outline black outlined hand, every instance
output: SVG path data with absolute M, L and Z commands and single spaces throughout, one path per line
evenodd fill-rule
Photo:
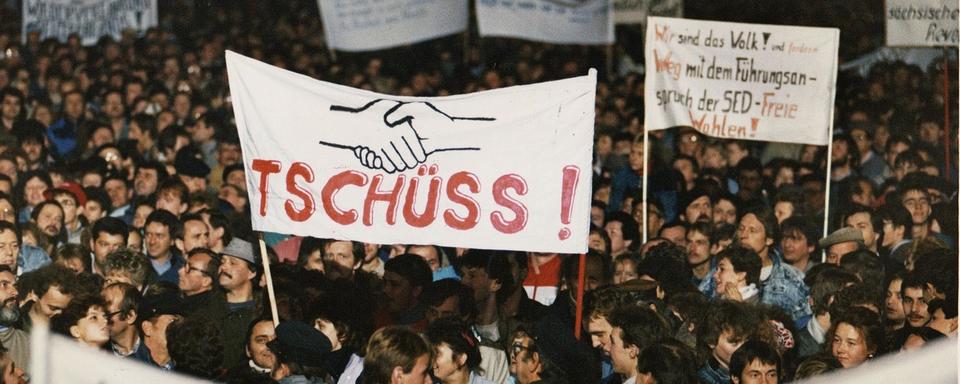
M 382 170 L 388 173 L 402 172 L 424 163 L 430 154 L 443 151 L 479 150 L 477 147 L 441 146 L 436 142 L 431 142 L 430 138 L 440 131 L 452 129 L 460 121 L 466 120 L 477 121 L 492 121 L 496 119 L 485 117 L 456 117 L 443 112 L 428 102 L 401 102 L 383 99 L 376 99 L 358 108 L 334 105 L 330 107 L 331 111 L 344 112 L 356 114 L 358 118 L 378 122 L 374 136 L 382 139 L 375 143 L 352 145 L 319 141 L 321 145 L 344 149 L 349 149 L 365 168 Z

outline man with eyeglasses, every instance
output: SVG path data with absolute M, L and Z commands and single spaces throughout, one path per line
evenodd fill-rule
M 138 321 L 137 310 L 141 295 L 138 289 L 133 285 L 121 282 L 107 285 L 100 293 L 106 303 L 105 310 L 110 332 L 110 346 L 114 355 L 120 357 L 132 357 L 144 348 L 137 326 Z
M 220 267 L 220 260 L 211 249 L 204 248 L 195 248 L 188 252 L 185 264 L 178 270 L 179 280 L 178 286 L 183 294 L 183 312 L 190 317 L 204 317 L 216 323 L 220 323 L 228 311 L 225 295 L 217 287 L 217 273 Z
M 556 351 L 551 351 L 550 345 L 541 345 L 540 333 L 522 327 L 514 333 L 508 353 L 510 360 L 510 372 L 519 384 L 542 384 L 571 382 L 563 368 L 552 359 Z

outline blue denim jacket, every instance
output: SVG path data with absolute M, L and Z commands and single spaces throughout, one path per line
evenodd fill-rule
M 767 280 L 761 283 L 761 302 L 779 307 L 796 321 L 812 314 L 808 299 L 810 294 L 809 288 L 804 283 L 804 273 L 789 265 L 782 262 L 781 256 L 774 249 L 770 249 L 769 256 L 773 264 L 771 273 Z M 713 275 L 716 269 L 715 265 L 697 288 L 708 297 L 714 298 L 716 295 Z
M 21 247 L 17 262 L 21 273 L 30 272 L 51 263 L 51 258 L 43 249 L 29 245 L 23 244 Z
M 805 285 L 803 272 L 783 262 L 781 256 L 771 248 L 769 255 L 773 263 L 773 269 L 768 279 L 762 283 L 762 295 L 761 302 L 767 304 L 774 305 L 782 309 L 795 321 L 812 314 L 809 302 L 810 289 Z
M 698 377 L 700 383 L 705 384 L 727 384 L 731 382 L 729 371 L 718 364 L 715 358 L 710 357 L 708 362 L 697 371 Z

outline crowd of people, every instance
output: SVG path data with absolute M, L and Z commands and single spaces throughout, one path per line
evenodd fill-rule
M 877 356 L 899 354 L 957 334 L 957 84 L 945 90 L 943 71 L 956 80 L 956 61 L 921 67 L 900 62 L 877 62 L 866 74 L 839 73 L 832 147 L 718 139 L 684 126 L 643 135 L 643 70 L 638 27 L 619 27 L 611 71 L 601 70 L 597 91 L 589 253 L 582 256 L 444 247 L 426 244 L 374 244 L 264 233 L 280 324 L 273 323 L 258 235 L 251 230 L 247 181 L 226 78 L 224 51 L 228 49 L 322 80 L 394 95 L 443 96 L 583 75 L 590 66 L 605 68 L 603 50 L 510 40 L 451 37 L 381 52 L 332 55 L 325 47 L 315 2 L 245 2 L 236 7 L 179 1 L 162 4 L 160 27 L 83 47 L 77 35 L 61 42 L 30 33 L 21 44 L 17 10 L 0 5 L 0 383 L 24 382 L 29 374 L 29 332 L 40 323 L 93 349 L 161 369 L 227 383 L 767 383 L 797 380 L 874 363 Z M 876 36 L 852 36 L 840 53 L 862 52 Z

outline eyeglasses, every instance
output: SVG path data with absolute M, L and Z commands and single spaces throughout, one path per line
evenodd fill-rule
M 119 310 L 117 311 L 105 313 L 105 318 L 106 318 L 108 322 L 112 322 L 114 317 L 115 316 L 124 312 L 123 310 Z
M 521 352 L 525 351 L 529 351 L 533 350 L 531 348 L 520 343 L 516 343 L 512 344 L 510 352 L 512 356 L 516 356 L 520 354 Z
M 195 271 L 200 273 L 203 275 L 209 276 L 209 275 L 205 270 L 194 267 L 193 266 L 189 264 L 185 264 L 186 270 L 187 268 L 187 273 L 189 273 Z

